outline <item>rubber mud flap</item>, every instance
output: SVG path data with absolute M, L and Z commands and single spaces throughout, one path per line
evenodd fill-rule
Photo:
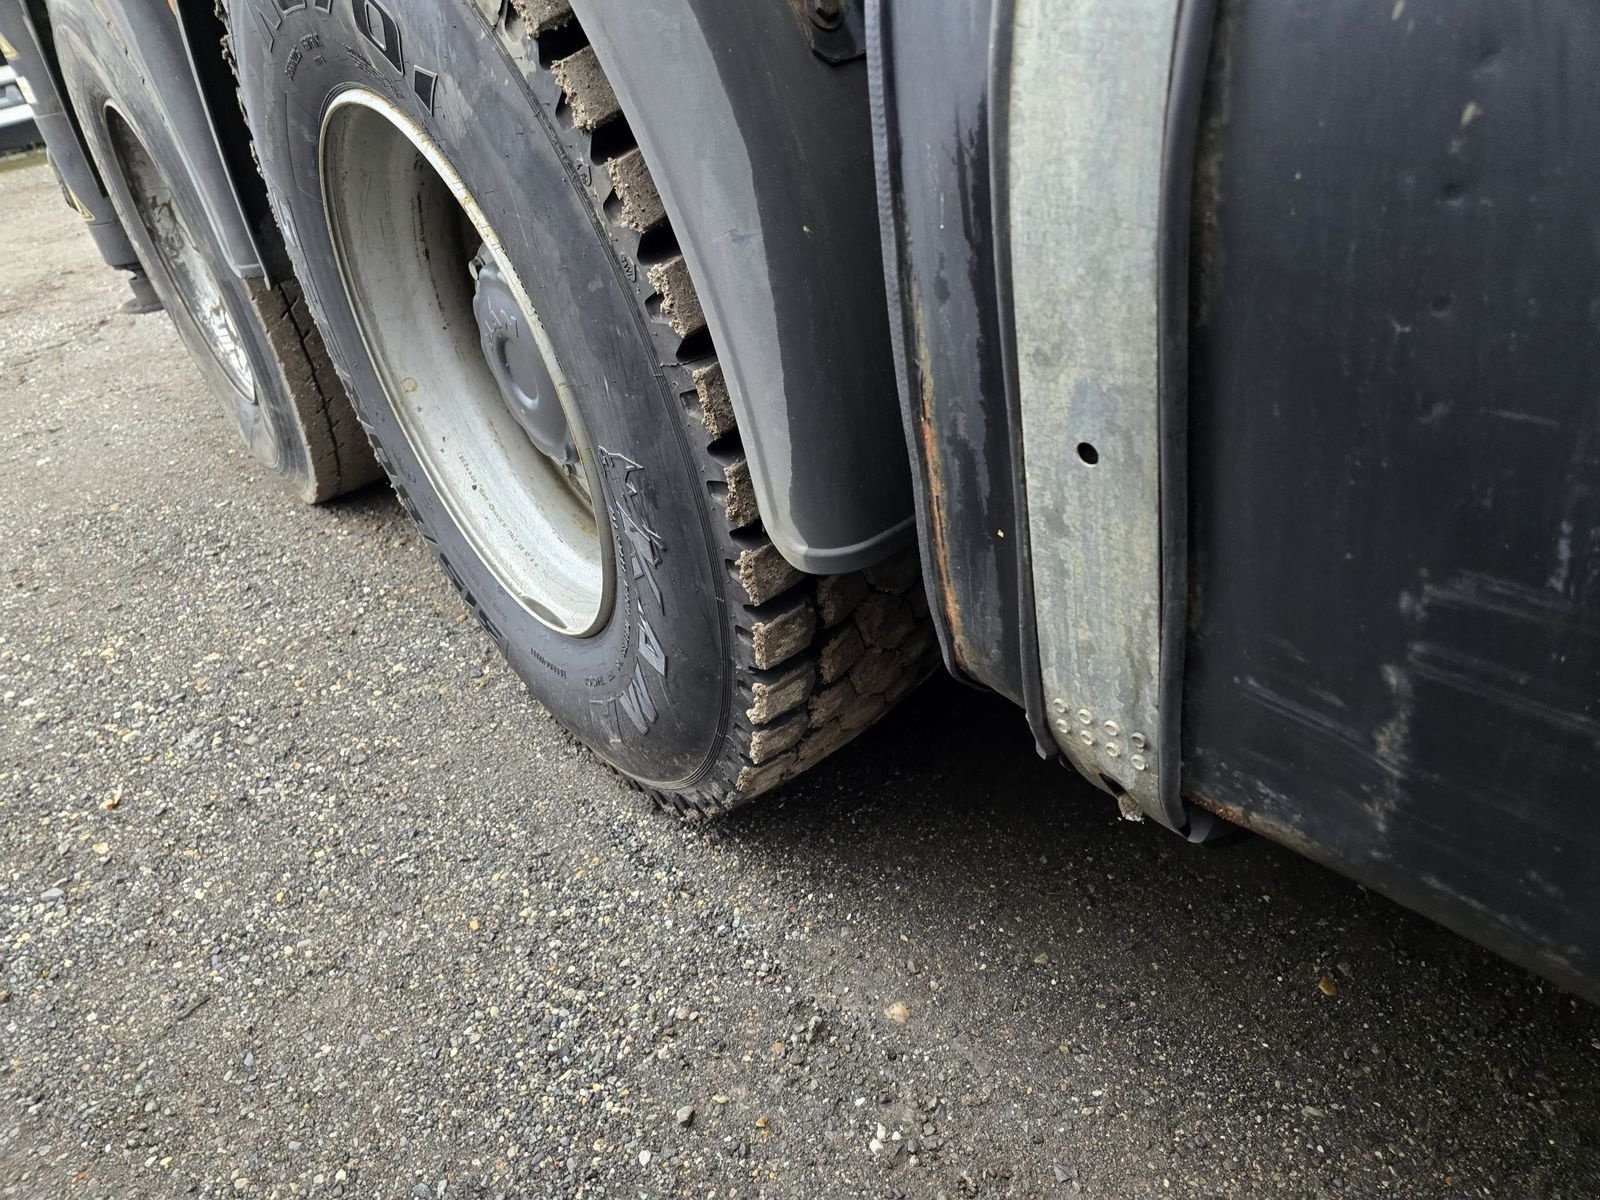
M 558 4 L 477 7 L 462 0 L 372 0 L 326 5 L 234 0 L 227 18 L 242 94 L 264 176 L 295 265 L 350 395 L 397 493 L 470 608 L 535 696 L 605 762 L 679 811 L 717 812 L 790 778 L 854 736 L 929 672 L 935 660 L 914 557 L 846 577 L 804 577 L 781 560 L 762 531 L 724 384 L 694 289 L 614 96 L 571 13 Z M 614 597 L 599 626 L 583 637 L 557 631 L 509 593 L 452 514 L 395 411 L 361 329 L 387 317 L 369 304 L 358 317 L 344 281 L 324 205 L 322 134 L 326 115 L 350 104 L 352 89 L 400 120 L 453 170 L 523 285 L 568 383 L 597 468 L 587 482 L 609 525 Z

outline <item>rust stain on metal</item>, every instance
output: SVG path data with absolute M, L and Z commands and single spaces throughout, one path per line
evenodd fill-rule
M 1191 308 L 1196 323 L 1203 325 L 1209 321 L 1216 265 L 1222 196 L 1221 181 L 1224 141 L 1229 118 L 1229 97 L 1232 85 L 1231 48 L 1234 44 L 1240 5 L 1228 0 L 1220 5 L 1213 41 L 1212 60 L 1202 107 L 1205 118 L 1198 136 L 1190 217 L 1192 257 L 1194 262 Z
M 1247 815 L 1243 809 L 1217 801 L 1196 793 L 1188 793 L 1185 798 L 1197 806 L 1231 823 L 1247 828 L 1251 827 Z
M 934 419 L 933 373 L 917 286 L 914 281 L 909 286 L 911 315 L 914 327 L 918 376 L 918 408 L 916 428 L 923 455 L 925 484 L 928 490 L 931 525 L 931 544 L 939 595 L 935 598 L 943 611 L 958 666 L 970 663 L 971 657 L 951 579 L 942 455 Z
M 1224 820 L 1286 846 L 1300 853 L 1313 857 L 1316 846 L 1296 827 L 1257 812 L 1250 812 L 1238 806 L 1228 804 L 1194 792 L 1185 792 L 1184 798 L 1196 806 L 1210 812 Z

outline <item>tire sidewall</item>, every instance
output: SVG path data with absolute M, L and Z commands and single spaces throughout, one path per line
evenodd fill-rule
M 605 175 L 576 156 L 552 115 L 470 5 L 458 0 L 356 0 L 340 0 L 290 11 L 235 0 L 230 26 L 246 109 L 278 219 L 305 291 L 349 394 L 397 493 L 468 605 L 536 696 L 601 756 L 635 779 L 670 791 L 691 785 L 713 764 L 728 729 L 731 689 L 725 570 L 708 529 L 707 486 L 688 453 L 677 394 L 659 363 L 634 265 L 599 218 L 593 175 Z M 567 375 L 600 470 L 596 486 L 610 524 L 616 589 L 610 617 L 598 632 L 580 639 L 552 631 L 506 593 L 447 513 L 387 399 L 340 276 L 322 201 L 319 143 L 324 113 L 350 87 L 372 90 L 420 125 L 466 184 L 526 287 Z

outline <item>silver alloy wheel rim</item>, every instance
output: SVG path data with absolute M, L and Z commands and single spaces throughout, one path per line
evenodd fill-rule
M 244 343 L 233 320 L 207 254 L 200 247 L 174 204 L 171 186 L 126 118 L 112 105 L 105 106 L 106 128 L 132 203 L 147 236 L 168 277 L 172 279 L 181 303 L 200 331 L 212 355 L 233 387 L 251 403 L 257 403 L 255 379 Z
M 558 632 L 580 637 L 599 630 L 609 614 L 614 586 L 609 527 L 588 499 L 598 474 L 568 383 L 540 320 L 500 241 L 458 174 L 425 132 L 390 102 L 363 87 L 340 92 L 324 113 L 319 146 L 323 204 L 341 278 L 368 353 L 398 424 L 457 527 L 503 588 L 529 613 Z M 481 241 L 495 255 L 556 390 L 585 476 L 574 485 L 550 458 L 539 452 L 508 409 L 482 352 L 468 267 Z

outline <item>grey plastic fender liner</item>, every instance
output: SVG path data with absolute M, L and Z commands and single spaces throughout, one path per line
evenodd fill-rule
M 189 40 L 193 32 L 184 24 L 195 20 L 191 5 L 149 5 L 125 3 L 115 6 L 125 39 L 138 56 L 155 95 L 176 134 L 175 140 L 234 272 L 243 279 L 265 276 L 260 254 L 219 147 L 214 127 L 199 85 Z
M 264 275 L 258 251 L 219 150 L 176 8 L 126 2 L 96 5 L 97 12 L 113 26 L 117 37 L 134 61 L 175 134 L 174 138 L 234 271 L 243 278 Z M 94 172 L 73 120 L 101 119 L 98 114 L 70 114 L 53 73 L 29 67 L 33 85 L 40 96 L 40 126 L 66 185 L 85 207 L 106 261 L 117 267 L 137 262 Z M 22 0 L 0 0 L 0 23 L 25 27 L 30 39 L 38 43 Z M 111 251 L 98 231 L 110 227 L 116 229 Z M 37 19 L 44 20 L 42 1 Z
M 1053 735 L 1064 754 L 1085 776 L 1131 798 L 1140 811 L 1180 831 L 1188 825 L 1179 793 L 1180 749 L 1176 732 L 1181 673 L 1163 669 L 1163 643 L 1181 653 L 1182 539 L 1162 524 L 1182 517 L 1181 498 L 1170 494 L 1176 474 L 1164 468 L 1163 384 L 1169 368 L 1167 188 L 1169 98 L 1183 4 L 1172 0 L 1014 0 L 1007 113 L 1007 216 L 1027 499 L 1042 679 Z
M 832 65 L 812 54 L 793 8 L 782 0 L 577 0 L 574 6 L 648 162 L 693 277 L 726 375 L 767 532 L 785 559 L 804 572 L 837 573 L 870 565 L 912 538 L 914 526 L 909 463 L 899 412 L 884 287 L 864 61 Z

